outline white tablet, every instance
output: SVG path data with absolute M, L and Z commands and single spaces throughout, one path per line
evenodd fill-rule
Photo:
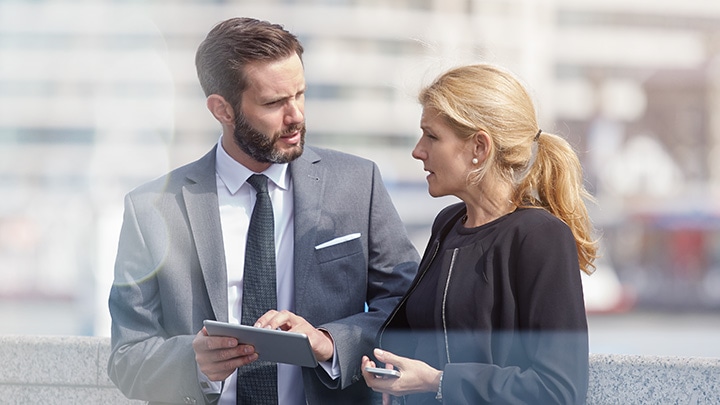
M 259 355 L 259 360 L 291 364 L 313 368 L 318 365 L 314 355 L 308 338 L 305 334 L 278 330 L 267 329 L 210 320 L 205 320 L 204 325 L 209 335 L 216 336 L 226 336 L 238 338 L 239 343 L 252 344 Z

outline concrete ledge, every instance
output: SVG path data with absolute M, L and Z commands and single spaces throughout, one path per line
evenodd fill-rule
M 720 358 L 675 357 L 625 355 L 590 355 L 590 377 L 587 401 L 588 405 L 643 404 L 708 404 L 720 404 Z
M 18 404 L 37 404 L 52 405 L 81 403 L 119 405 L 136 405 L 144 402 L 126 399 L 107 377 L 106 367 L 110 349 L 110 339 L 105 337 L 76 337 L 0 336 L 0 397 Z M 590 383 L 587 401 L 588 405 L 646 404 L 720 404 L 720 359 L 623 355 L 590 355 Z
M 141 404 L 144 402 L 127 400 L 108 378 L 106 369 L 110 348 L 109 338 L 64 336 L 60 337 L 41 336 L 0 336 L 0 397 L 17 404 L 43 404 L 47 405 L 70 404 L 107 404 L 112 405 Z

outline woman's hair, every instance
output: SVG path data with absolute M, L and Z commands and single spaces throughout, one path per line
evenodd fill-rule
M 440 114 L 458 137 L 468 139 L 480 131 L 485 131 L 492 140 L 486 161 L 478 168 L 471 172 L 468 179 L 470 183 L 480 185 L 485 176 L 493 176 L 513 186 L 512 202 L 518 207 L 531 208 L 543 208 L 559 218 L 569 226 L 575 238 L 578 251 L 580 268 L 589 275 L 594 269 L 593 261 L 597 256 L 597 243 L 593 238 L 593 227 L 584 201 L 593 199 L 583 185 L 582 167 L 575 152 L 566 140 L 556 135 L 541 131 L 538 126 L 533 102 L 527 91 L 513 75 L 495 66 L 482 64 L 455 68 L 443 74 L 419 93 L 419 101 L 423 108 L 432 108 Z
M 239 106 L 241 95 L 247 86 L 244 69 L 247 64 L 256 61 L 275 61 L 289 57 L 295 52 L 302 60 L 303 48 L 296 36 L 286 30 L 280 25 L 249 18 L 231 18 L 218 24 L 210 31 L 197 50 L 195 61 L 198 77 L 202 88 L 206 96 L 217 94 L 223 97 L 234 106 Z

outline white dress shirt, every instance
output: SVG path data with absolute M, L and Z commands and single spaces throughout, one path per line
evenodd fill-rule
M 228 307 L 229 323 L 241 324 L 242 287 L 247 233 L 250 219 L 256 198 L 256 191 L 246 180 L 254 173 L 230 157 L 222 147 L 222 143 L 218 142 L 216 157 L 216 167 L 217 187 L 222 231 L 227 268 L 228 290 Z M 274 213 L 277 285 L 277 309 L 294 312 L 294 273 L 293 269 L 294 245 L 293 186 L 287 164 L 272 164 L 264 173 L 268 178 L 268 190 L 272 203 Z M 280 404 L 305 404 L 305 397 L 300 366 L 278 363 L 278 399 Z M 218 393 L 222 389 L 219 405 L 236 405 L 236 372 L 227 378 L 224 384 L 210 381 L 200 373 L 207 386 L 205 393 Z M 335 355 L 332 362 L 324 362 L 320 365 L 335 379 L 340 375 Z

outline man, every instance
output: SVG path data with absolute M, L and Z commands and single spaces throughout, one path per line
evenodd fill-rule
M 371 393 L 362 380 L 360 362 L 362 355 L 371 352 L 377 330 L 404 293 L 416 271 L 419 258 L 388 195 L 374 162 L 334 151 L 305 147 L 303 48 L 295 37 L 278 25 L 246 18 L 234 18 L 218 24 L 201 44 L 196 55 L 198 75 L 207 99 L 207 107 L 223 128 L 219 143 L 205 156 L 129 193 L 125 200 L 125 211 L 109 304 L 112 317 L 112 350 L 108 367 L 109 376 L 126 396 L 156 403 L 235 403 L 278 403 L 287 404 L 368 403 Z M 315 370 L 285 364 L 259 365 L 254 348 L 227 337 L 209 336 L 203 326 L 205 318 L 240 323 L 246 308 L 258 303 L 242 301 L 256 291 L 247 289 L 253 268 L 243 266 L 255 258 L 249 244 L 259 238 L 248 234 L 254 202 L 262 194 L 245 181 L 258 172 L 266 175 L 271 205 L 275 253 L 277 306 L 248 324 L 305 333 L 320 364 Z M 244 376 L 254 366 L 277 374 L 256 384 Z M 265 383 L 277 384 L 271 395 L 252 393 Z

